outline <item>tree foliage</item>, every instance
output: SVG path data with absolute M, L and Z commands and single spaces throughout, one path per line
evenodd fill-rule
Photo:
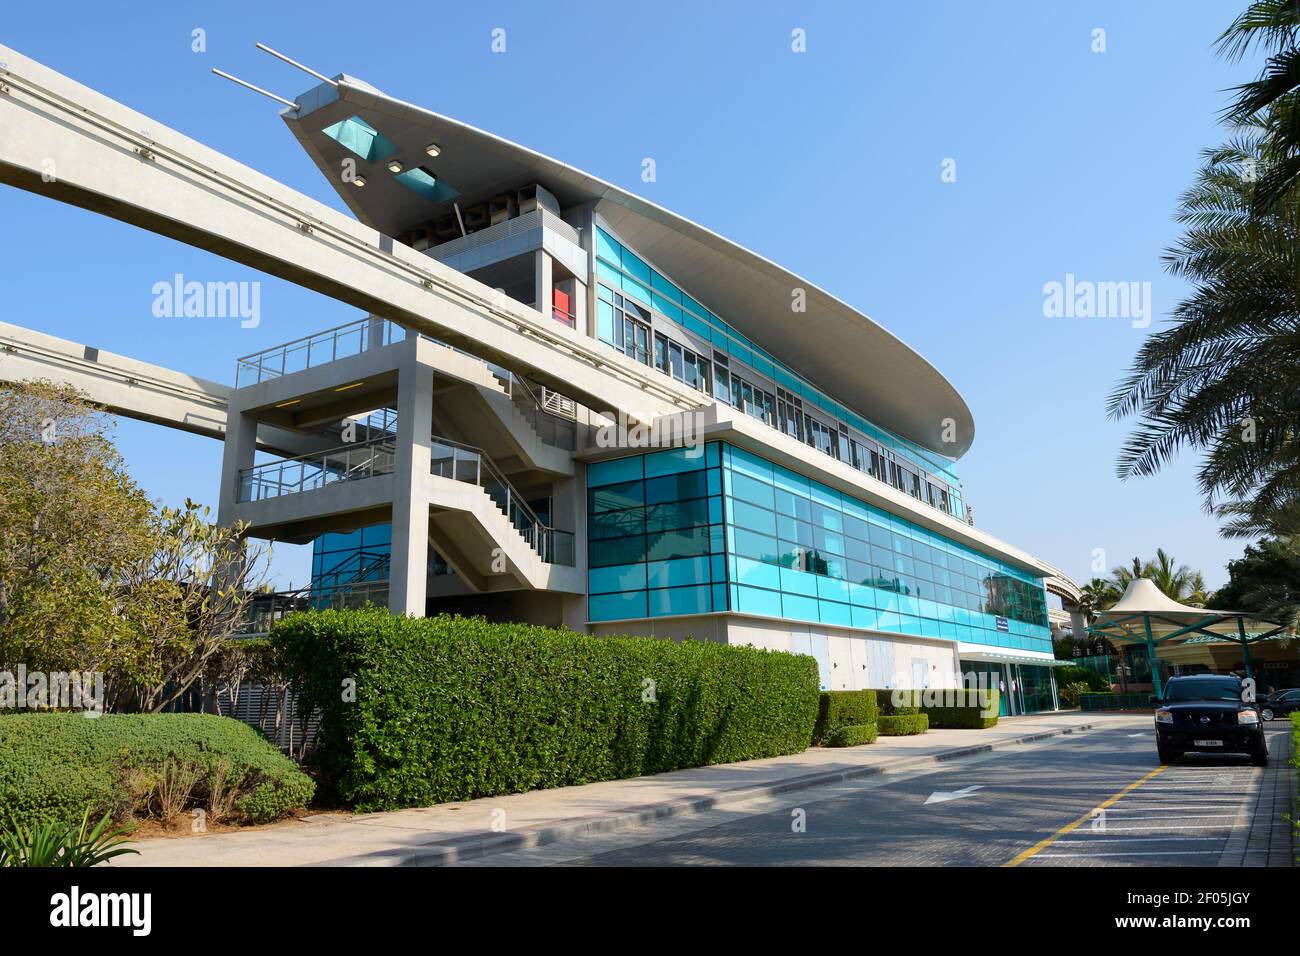
M 1209 607 L 1222 610 L 1246 611 L 1264 619 L 1286 625 L 1292 629 L 1300 627 L 1300 548 L 1297 541 L 1274 538 L 1267 538 L 1245 548 L 1243 556 L 1228 563 L 1228 582 L 1215 593 Z
M 47 381 L 0 387 L 0 544 L 0 667 L 11 669 L 21 662 L 30 670 L 104 672 L 110 709 L 162 710 L 194 685 L 235 630 L 253 593 L 265 584 L 269 551 L 242 541 L 243 527 L 224 528 L 209 521 L 209 511 L 188 500 L 179 509 L 155 505 L 129 475 L 110 437 L 111 419 L 74 390 Z

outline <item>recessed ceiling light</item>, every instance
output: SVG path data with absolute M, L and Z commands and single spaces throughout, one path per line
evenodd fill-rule
M 340 392 L 356 388 L 366 383 L 363 381 L 353 383 L 335 388 L 333 391 Z
M 440 156 L 441 149 L 437 143 L 431 143 L 425 147 L 425 151 L 428 156 L 436 158 L 439 154 Z
M 352 180 L 353 185 L 359 188 L 366 186 L 366 180 L 364 176 L 360 175 L 356 175 Z
M 387 168 L 394 174 L 402 172 L 403 166 L 401 162 L 395 159 L 388 161 Z
M 288 401 L 277 404 L 274 407 L 278 409 L 288 407 L 300 403 L 302 399 L 293 399 Z

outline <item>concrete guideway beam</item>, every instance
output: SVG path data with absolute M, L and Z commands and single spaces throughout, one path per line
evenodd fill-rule
M 0 321 L 0 382 L 13 384 L 41 379 L 73 387 L 87 396 L 90 401 L 117 415 L 220 440 L 225 439 L 230 390 L 228 386 Z M 265 424 L 258 427 L 257 446 L 264 450 L 288 456 L 311 453 L 327 447 L 329 440 Z
M 594 341 L 385 236 L 6 47 L 0 46 L 0 86 L 0 182 L 86 208 L 216 253 L 464 347 L 501 365 L 523 371 L 595 409 L 620 409 L 642 421 L 700 404 L 700 394 Z

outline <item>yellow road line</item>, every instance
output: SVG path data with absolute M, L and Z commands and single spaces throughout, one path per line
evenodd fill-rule
M 1111 807 L 1126 795 L 1166 770 L 1168 766 L 1162 765 L 1121 790 L 1078 819 L 1061 828 L 1052 835 L 1019 854 L 1002 866 L 1007 867 L 1015 867 L 1039 853 L 1058 839 L 1094 818 L 1096 814 Z

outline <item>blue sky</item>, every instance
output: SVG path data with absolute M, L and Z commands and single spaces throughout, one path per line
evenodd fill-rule
M 278 106 L 209 74 L 215 65 L 292 98 L 310 79 L 253 48 L 258 39 L 328 74 L 348 71 L 394 96 L 429 107 L 571 163 L 678 212 L 794 270 L 869 314 L 927 357 L 967 397 L 977 424 L 976 444 L 958 466 L 979 526 L 1087 580 L 1097 548 L 1109 567 L 1163 546 L 1220 585 L 1241 543 L 1223 540 L 1198 503 L 1189 456 L 1159 477 L 1121 483 L 1113 461 L 1127 428 L 1107 421 L 1104 399 L 1147 333 L 1158 326 L 1187 287 L 1162 273 L 1160 255 L 1179 233 L 1171 217 L 1205 147 L 1217 143 L 1225 89 L 1250 77 L 1253 66 L 1217 60 L 1211 43 L 1245 1 L 1118 2 L 746 3 L 473 3 L 404 8 L 322 1 L 309 4 L 61 4 L 56 18 L 46 6 L 16 5 L 5 14 L 5 44 L 341 210 L 342 205 L 277 116 Z M 352 319 L 353 308 L 151 233 L 12 189 L 0 191 L 0 271 L 8 321 L 228 383 L 238 356 Z M 124 420 L 116 434 L 133 474 L 155 498 L 217 502 L 219 443 Z M 244 330 L 235 319 L 158 319 L 151 314 L 152 285 L 178 272 L 199 281 L 263 279 L 260 327 Z M 1068 275 L 1091 281 L 1151 282 L 1155 321 L 1146 330 L 1125 319 L 1046 318 L 1043 287 Z M 307 583 L 305 549 L 281 548 L 276 561 L 281 585 Z M 790 51 L 795 28 L 806 30 L 807 53 Z M 640 181 L 645 157 L 655 158 L 657 182 Z M 206 31 L 207 52 L 191 51 L 193 29 Z M 505 29 L 506 52 L 491 52 L 493 29 Z M 940 179 L 945 159 L 956 160 L 956 182 Z M 1105 30 L 1105 53 L 1091 50 L 1097 28 Z M 67 274 L 68 245 L 80 266 Z

